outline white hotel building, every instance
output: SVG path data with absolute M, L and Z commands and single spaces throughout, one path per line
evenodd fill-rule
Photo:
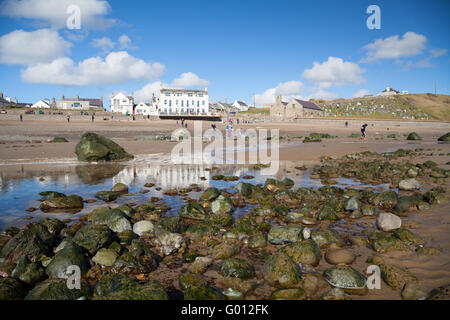
M 175 89 L 162 89 L 160 90 L 159 105 L 159 115 L 210 115 L 209 106 L 209 98 L 207 88 L 203 90 Z

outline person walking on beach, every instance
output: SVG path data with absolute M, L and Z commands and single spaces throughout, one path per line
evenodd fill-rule
M 361 139 L 367 140 L 365 139 L 367 139 L 366 134 L 366 127 L 368 126 L 367 124 L 363 124 L 361 128 Z
M 19 117 L 21 122 L 23 122 L 23 117 L 21 113 Z
M 95 117 L 93 113 L 92 115 L 92 122 L 94 122 L 94 117 Z
M 345 121 L 345 126 L 347 129 L 348 125 L 348 121 Z
M 67 122 L 70 123 L 70 115 L 67 115 Z

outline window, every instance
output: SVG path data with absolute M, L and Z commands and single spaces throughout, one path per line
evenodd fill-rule
M 172 106 L 172 100 L 169 100 L 169 107 Z
M 167 105 L 167 100 L 164 100 L 164 104 Z
M 165 96 L 170 96 L 170 93 L 165 93 Z
M 199 107 L 199 101 L 197 101 L 197 107 Z
M 194 95 L 192 93 L 188 93 L 188 96 L 191 97 Z
M 181 100 L 181 107 L 185 106 L 184 105 L 184 100 Z
M 186 106 L 189 107 L 189 100 L 186 101 Z
M 205 105 L 205 101 L 202 101 L 202 105 Z
M 203 94 L 201 93 L 197 95 L 200 97 L 203 97 Z

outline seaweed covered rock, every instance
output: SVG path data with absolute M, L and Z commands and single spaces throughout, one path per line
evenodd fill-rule
M 73 241 L 80 246 L 86 249 L 93 255 L 101 248 L 105 246 L 111 242 L 113 234 L 111 230 L 105 225 L 90 224 L 92 225 L 86 225 L 79 229 L 73 238 Z
M 342 238 L 335 230 L 330 229 L 326 229 L 320 228 L 322 229 L 316 229 L 311 232 L 311 239 L 320 247 L 324 245 L 337 244 L 335 245 L 341 246 L 344 244 L 344 240 Z
M 415 132 L 411 132 L 409 135 L 408 133 L 407 140 L 414 140 L 412 141 L 418 140 L 422 140 L 422 138 Z
M 55 197 L 49 198 L 41 202 L 40 209 L 43 211 L 59 210 L 76 209 L 82 209 L 83 207 L 83 200 L 80 196 L 76 195 L 68 195 L 70 196 L 59 197 Z
M 319 246 L 311 239 L 307 239 L 309 240 L 300 241 L 289 244 L 281 250 L 288 255 L 296 263 L 300 263 L 308 265 L 317 266 L 319 263 L 322 257 Z
M 197 203 L 192 202 L 184 205 L 180 208 L 179 212 L 179 216 L 185 218 L 195 220 L 204 220 L 206 219 L 208 215 L 204 207 Z
M 90 290 L 89 286 L 85 281 L 81 281 L 80 285 L 80 289 L 72 288 L 74 289 L 69 288 L 67 284 L 67 280 L 63 279 L 49 279 L 45 281 L 40 283 L 35 287 L 25 296 L 25 300 L 76 300 L 83 297 L 90 297 Z
M 230 198 L 219 195 L 211 204 L 211 211 L 215 214 L 225 214 L 230 213 L 233 209 L 233 204 Z
M 88 162 L 111 161 L 123 161 L 133 159 L 133 155 L 126 152 L 123 148 L 113 141 L 95 133 L 89 132 L 83 135 L 77 145 L 76 144 L 75 152 L 77 155 L 79 161 Z
M 301 279 L 302 277 L 301 271 L 297 264 L 286 254 L 284 252 L 278 251 L 269 257 L 266 261 L 263 267 L 263 277 L 270 285 L 283 288 L 295 286 Z
M 402 290 L 405 285 L 409 282 L 417 283 L 418 279 L 407 270 L 391 265 L 387 265 L 383 263 L 379 265 L 382 279 L 393 289 L 398 291 Z
M 25 255 L 29 260 L 34 262 L 38 260 L 41 255 L 50 255 L 54 241 L 54 235 L 48 232 L 47 228 L 43 225 L 38 223 L 30 223 L 10 240 L 6 244 L 2 249 L 1 254 L 0 255 L 15 263 L 20 256 Z
M 335 266 L 324 271 L 324 277 L 328 283 L 335 287 L 345 289 L 361 289 L 365 288 L 366 284 L 366 279 L 361 273 L 354 269 L 348 266 Z
M 184 300 L 227 300 L 227 296 L 226 296 L 217 288 L 209 286 L 203 286 L 201 287 L 189 287 L 184 293 Z
M 302 300 L 306 298 L 306 293 L 304 292 L 306 291 L 301 288 L 290 288 L 286 289 L 280 289 L 273 291 L 269 299 L 272 300 Z
M 275 244 L 281 244 L 299 241 L 303 239 L 302 234 L 304 227 L 300 225 L 291 225 L 287 226 L 272 226 L 269 231 L 267 239 L 270 243 Z
M 217 198 L 220 194 L 220 192 L 217 188 L 213 187 L 209 187 L 201 194 L 200 199 L 204 201 L 212 201 Z
M 100 279 L 95 288 L 97 296 L 93 299 L 98 300 L 168 300 L 168 295 L 163 286 L 157 280 L 151 280 L 140 282 L 135 279 L 128 278 L 127 276 L 118 274 L 106 275 L 101 279 Z
M 42 266 L 41 262 L 32 262 L 24 255 L 19 258 L 16 265 L 15 269 L 11 272 L 11 277 L 16 278 L 20 280 L 25 283 L 32 285 L 44 279 L 45 277 L 45 271 Z
M 88 258 L 83 251 L 82 248 L 72 241 L 68 240 L 65 244 L 63 248 L 59 251 L 55 255 L 46 269 L 46 272 L 49 276 L 57 278 L 64 278 L 64 279 L 73 274 L 73 270 L 70 270 L 69 267 L 75 265 L 79 267 L 82 275 L 86 273 L 90 267 Z
M 24 289 L 20 281 L 14 278 L 8 278 L 0 277 L 0 301 L 5 300 L 14 300 L 23 298 L 23 297 L 25 293 Z
M 446 142 L 446 143 L 450 142 L 450 132 L 447 133 L 438 138 L 438 141 L 442 142 Z
M 219 272 L 222 276 L 234 277 L 242 279 L 247 279 L 251 278 L 255 276 L 255 272 L 252 264 L 245 260 L 238 258 L 228 258 L 222 262 L 220 267 Z

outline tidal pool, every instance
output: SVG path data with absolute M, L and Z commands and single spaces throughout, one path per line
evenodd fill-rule
M 170 207 L 169 216 L 177 215 L 180 208 L 185 202 L 181 196 L 169 196 L 163 194 L 165 190 L 187 188 L 193 184 L 198 185 L 203 190 L 209 187 L 216 187 L 220 189 L 226 189 L 232 192 L 235 185 L 241 181 L 245 181 L 254 184 L 263 184 L 267 178 L 280 179 L 287 176 L 295 181 L 294 188 L 305 187 L 318 188 L 322 186 L 321 180 L 311 179 L 312 165 L 307 166 L 307 170 L 297 170 L 296 166 L 305 165 L 304 162 L 285 161 L 280 163 L 280 167 L 277 174 L 268 176 L 250 166 L 238 165 L 188 165 L 156 164 L 145 162 L 139 162 L 123 164 L 84 164 L 68 163 L 0 165 L 0 228 L 12 226 L 20 227 L 32 221 L 37 221 L 44 217 L 75 220 L 96 208 L 107 205 L 114 207 L 127 203 L 139 204 L 147 201 L 152 197 L 159 197 Z M 76 213 L 63 212 L 53 213 L 46 213 L 39 210 L 40 198 L 39 192 L 51 190 L 61 192 L 67 195 L 74 194 L 80 195 L 84 200 L 93 199 L 96 192 L 104 190 L 110 190 L 112 186 L 119 182 L 129 185 L 129 194 L 120 197 L 114 202 L 107 204 L 99 199 L 93 203 L 85 203 L 84 208 Z M 339 177 L 337 186 L 343 187 L 348 186 L 353 188 L 374 187 L 385 189 L 389 186 L 378 186 L 362 185 L 357 181 Z M 235 218 L 240 218 L 256 206 L 247 204 L 245 208 L 236 208 L 233 213 Z M 240 179 L 235 181 L 211 180 L 212 176 L 220 174 L 226 176 L 236 176 Z M 201 192 L 192 191 L 187 194 L 190 198 L 196 199 L 200 196 Z M 143 187 L 147 183 L 154 183 L 155 187 L 149 188 Z M 26 212 L 29 207 L 39 208 L 33 212 Z M 143 194 L 139 192 L 144 189 L 148 189 L 149 193 Z M 253 176 L 253 179 L 244 179 L 245 176 Z

